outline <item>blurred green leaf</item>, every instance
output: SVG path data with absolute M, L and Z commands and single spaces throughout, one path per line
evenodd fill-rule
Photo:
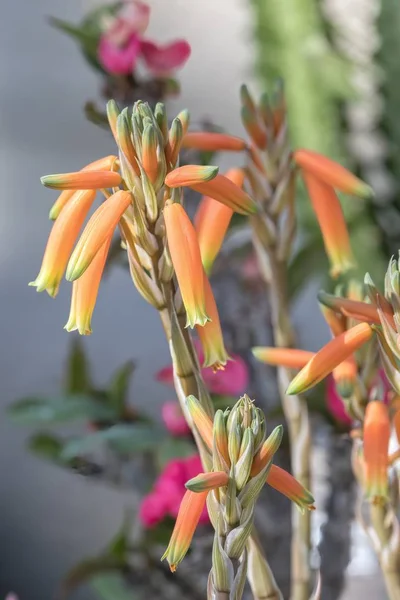
M 122 525 L 120 529 L 114 537 L 109 544 L 107 549 L 106 554 L 115 558 L 119 560 L 124 563 L 126 563 L 128 558 L 129 546 L 129 535 L 131 527 L 132 521 L 132 515 L 131 511 L 126 511 Z
M 114 373 L 110 385 L 109 392 L 110 402 L 117 412 L 119 414 L 121 414 L 126 404 L 130 380 L 135 368 L 133 361 L 128 361 Z
M 63 448 L 62 456 L 65 460 L 74 458 L 99 448 L 102 444 L 106 443 L 115 451 L 122 454 L 134 454 L 140 452 L 145 452 L 155 450 L 162 441 L 165 434 L 163 431 L 157 429 L 152 426 L 138 423 L 136 424 L 119 424 L 70 441 Z
M 316 277 L 320 277 L 322 273 L 327 273 L 329 270 L 328 260 L 322 248 L 320 239 L 314 238 L 300 249 L 290 262 L 288 270 L 288 278 L 289 296 L 292 302 L 309 280 Z
M 237 400 L 235 397 L 212 394 L 212 400 L 215 410 L 219 409 L 224 410 L 231 407 L 235 404 Z
M 121 562 L 114 557 L 106 556 L 100 556 L 87 559 L 76 565 L 69 571 L 62 581 L 60 587 L 56 596 L 57 600 L 64 600 L 78 587 L 85 583 L 91 582 L 95 576 L 116 571 L 124 566 Z
M 64 443 L 59 437 L 49 433 L 42 432 L 32 436 L 29 440 L 29 449 L 37 455 L 48 460 L 59 462 Z
M 169 517 L 168 517 L 154 527 L 145 530 L 143 536 L 142 540 L 145 547 L 150 547 L 156 544 L 163 546 L 167 546 L 170 540 L 171 535 L 175 524 L 175 520 Z
M 157 465 L 160 470 L 170 461 L 176 458 L 184 458 L 193 455 L 196 451 L 194 444 L 187 439 L 182 438 L 168 437 L 158 445 L 157 452 Z
M 97 575 L 91 580 L 91 585 L 102 600 L 134 600 L 138 597 L 133 592 L 132 588 L 128 588 L 122 574 L 116 572 L 107 574 Z
M 65 391 L 69 394 L 74 394 L 85 393 L 89 391 L 91 386 L 89 366 L 82 344 L 79 338 L 77 336 L 72 342 L 68 358 Z
M 7 408 L 7 413 L 14 422 L 24 425 L 29 425 L 54 424 L 82 420 L 108 421 L 113 419 L 117 416 L 115 412 L 112 408 L 100 404 L 91 398 L 85 395 L 66 395 L 59 397 L 37 398 L 25 398 L 14 403 Z

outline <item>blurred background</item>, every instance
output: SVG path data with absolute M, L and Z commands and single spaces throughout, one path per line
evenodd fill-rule
M 0 419 L 1 516 L 0 527 L 0 597 L 12 590 L 26 600 L 51 599 L 67 572 L 80 561 L 100 553 L 120 528 L 127 508 L 136 515 L 142 489 L 131 490 L 123 479 L 130 450 L 116 457 L 102 456 L 108 466 L 99 474 L 82 449 L 62 465 L 50 414 L 32 415 L 26 405 L 10 414 L 9 406 L 20 398 L 60 398 L 60 389 L 72 388 L 71 379 L 66 384 L 66 364 L 71 358 L 71 339 L 78 337 L 62 330 L 69 311 L 70 291 L 63 285 L 56 302 L 27 286 L 37 274 L 50 225 L 46 215 L 56 195 L 40 186 L 40 175 L 75 170 L 97 158 L 115 152 L 113 139 L 100 125 L 110 82 L 83 57 L 80 36 L 49 24 L 50 15 L 78 27 L 87 14 L 101 5 L 101 1 L 5 0 L 0 28 L 0 144 L 2 181 L 1 256 L 1 328 L 3 348 L 0 366 L 2 407 L 9 410 Z M 362 271 L 383 274 L 388 257 L 398 249 L 400 120 L 398 113 L 400 6 L 393 0 L 150 0 L 151 18 L 146 35 L 161 44 L 182 37 L 191 45 L 191 57 L 174 75 L 181 88 L 149 90 L 151 98 L 166 100 L 170 116 L 188 107 L 194 125 L 208 123 L 236 135 L 245 135 L 240 118 L 239 86 L 245 81 L 256 95 L 271 88 L 276 78 L 284 78 L 293 145 L 316 149 L 349 165 L 374 187 L 377 198 L 366 207 L 345 206 Z M 161 407 L 175 396 L 173 391 L 155 379 L 158 371 L 170 363 L 168 348 L 152 308 L 137 294 L 123 265 L 114 265 L 103 282 L 94 317 L 94 334 L 72 349 L 80 361 L 81 351 L 91 366 L 91 377 L 97 387 L 106 390 L 113 375 L 126 361 L 134 360 L 135 368 L 126 396 L 127 403 L 141 410 L 162 428 Z M 306 206 L 300 213 L 302 252 L 299 261 L 303 284 L 295 294 L 294 317 L 302 347 L 317 350 L 329 336 L 314 300 L 325 264 L 318 260 L 315 227 Z M 352 534 L 348 560 L 344 558 L 349 575 L 342 598 L 356 597 L 356 593 L 368 593 L 368 598 L 385 598 L 374 557 L 357 526 L 345 525 Z M 323 507 L 330 491 L 326 467 L 330 447 L 325 438 L 334 426 L 329 418 L 316 432 L 314 460 L 320 479 L 315 485 Z M 63 418 L 63 435 L 84 436 L 88 423 L 76 425 Z M 92 588 L 73 589 L 85 577 L 85 573 L 68 582 L 79 598 L 100 597 Z M 240 158 L 223 155 L 212 158 L 223 168 L 240 163 Z M 322 511 L 315 517 L 315 543 L 327 514 Z M 248 242 L 245 231 L 232 240 L 232 247 Z M 247 359 L 246 341 L 231 348 Z M 38 427 L 49 435 L 30 439 Z M 257 310 L 266 310 L 258 291 Z M 248 285 L 257 288 L 257 272 Z M 111 588 L 114 600 L 125 596 Z M 146 574 L 146 563 L 139 563 L 139 570 Z M 125 597 L 137 598 L 133 581 L 133 592 Z M 69 378 L 78 376 L 71 366 Z M 351 477 L 348 466 L 343 477 Z

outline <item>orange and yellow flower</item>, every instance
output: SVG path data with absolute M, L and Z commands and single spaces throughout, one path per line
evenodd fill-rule
M 112 238 L 111 235 L 97 253 L 89 266 L 81 277 L 73 282 L 72 291 L 71 305 L 69 318 L 65 328 L 68 332 L 78 330 L 81 335 L 88 335 L 92 333 L 91 324 L 91 320 L 97 298 L 99 288 L 107 257 Z
M 209 196 L 227 206 L 235 212 L 245 215 L 249 215 L 257 212 L 257 205 L 253 199 L 237 185 L 225 176 L 219 174 L 210 181 L 196 183 L 189 185 L 190 188 L 205 196 Z
M 108 198 L 94 213 L 89 220 L 70 258 L 67 269 L 66 277 L 69 281 L 73 281 L 81 277 L 105 242 L 113 233 L 120 219 L 132 201 L 132 196 L 130 192 L 120 190 Z
M 219 168 L 214 166 L 184 165 L 186 166 L 179 167 L 167 174 L 165 178 L 165 184 L 169 187 L 174 188 L 186 186 L 191 186 L 212 180 L 217 176 Z
M 187 490 L 181 503 L 178 515 L 172 535 L 166 551 L 162 557 L 162 560 L 167 559 L 171 571 L 175 572 L 177 567 L 185 556 L 189 548 L 198 523 L 206 502 L 208 491 L 198 493 Z
M 252 350 L 253 355 L 261 362 L 275 366 L 281 366 L 294 369 L 303 368 L 315 355 L 315 353 L 299 349 L 268 347 L 254 347 Z
M 310 492 L 292 475 L 288 472 L 276 465 L 272 465 L 267 476 L 267 483 L 272 487 L 284 495 L 296 504 L 303 513 L 305 509 L 311 510 L 315 509 L 314 503 L 314 499 Z
M 320 180 L 315 176 L 304 170 L 303 175 L 305 182 L 321 231 L 327 255 L 331 264 L 331 273 L 332 277 L 336 277 L 341 274 L 346 272 L 355 266 L 355 262 L 351 248 L 349 235 L 341 206 L 333 188 Z
M 54 174 L 41 177 L 41 181 L 44 186 L 49 188 L 63 190 L 93 190 L 116 187 L 120 185 L 122 181 L 120 173 L 105 170 L 93 171 L 89 170 L 83 171 L 59 174 Z
M 28 285 L 35 286 L 38 292 L 46 290 L 50 296 L 56 296 L 58 291 L 60 282 L 63 276 L 71 253 L 75 242 L 89 210 L 95 198 L 96 194 L 95 190 L 84 190 L 75 193 L 59 215 L 52 228 L 45 251 L 40 271 L 35 280 Z
M 388 492 L 388 457 L 390 434 L 390 421 L 387 407 L 383 402 L 377 401 L 372 401 L 367 404 L 365 415 L 363 431 L 364 476 L 364 482 L 366 495 L 375 503 L 383 502 L 387 498 Z
M 345 193 L 355 195 L 364 198 L 369 198 L 373 196 L 373 192 L 371 188 L 361 180 L 354 175 L 340 164 L 316 152 L 304 149 L 300 149 L 294 152 L 293 157 L 295 162 L 303 171 L 312 175 L 325 184 Z
M 229 226 L 230 221 L 233 214 L 233 210 L 227 206 L 208 196 L 204 196 L 197 211 L 194 222 L 198 237 L 203 265 L 207 274 L 210 272 L 215 259 L 220 249 Z M 241 188 L 243 185 L 244 177 L 244 173 L 242 169 L 231 169 L 225 176 Z
M 190 149 L 193 148 L 202 151 L 208 151 L 212 152 L 223 151 L 243 151 L 246 147 L 246 142 L 241 138 L 217 132 L 188 132 L 183 139 L 182 147 Z
M 187 315 L 187 321 L 186 325 L 192 328 L 196 325 L 204 326 L 210 319 L 206 309 L 205 276 L 196 232 L 186 212 L 180 204 L 174 203 L 166 206 L 164 210 L 164 216 L 169 250 Z
M 209 320 L 203 326 L 197 325 L 196 330 L 200 340 L 204 354 L 204 367 L 212 367 L 214 370 L 223 369 L 229 358 L 229 356 L 225 348 L 218 310 L 212 289 L 209 281 L 207 275 L 203 272 L 203 280 L 205 299 L 205 307 Z
M 371 338 L 373 332 L 369 324 L 365 323 L 360 323 L 334 338 L 312 357 L 308 363 L 296 376 L 292 381 L 287 390 L 287 394 L 298 394 L 306 391 L 321 381 L 341 363 L 357 350 Z

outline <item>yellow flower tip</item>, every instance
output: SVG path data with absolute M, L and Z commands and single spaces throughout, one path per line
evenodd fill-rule
M 199 245 L 195 229 L 184 209 L 180 204 L 175 203 L 166 205 L 163 211 L 169 250 L 187 315 L 186 327 L 193 327 L 197 325 L 201 327 L 205 326 L 211 317 L 207 310 L 204 283 L 205 275 L 203 269 Z
M 70 258 L 67 269 L 66 276 L 67 280 L 73 281 L 81 277 L 89 266 L 99 250 L 112 234 L 123 214 L 130 204 L 132 199 L 130 192 L 120 190 L 107 199 L 94 213 L 89 220 Z
M 205 505 L 208 491 L 197 493 L 187 490 L 182 500 L 173 532 L 167 548 L 161 560 L 166 559 L 170 566 L 170 571 L 175 572 L 177 567 L 184 558 L 190 546 L 193 536 L 198 524 L 200 517 Z
M 305 509 L 310 510 L 315 510 L 314 498 L 310 492 L 292 475 L 283 469 L 273 464 L 270 469 L 267 476 L 267 483 L 272 487 L 284 495 L 296 504 L 300 511 L 303 513 Z
M 63 190 L 87 190 L 117 187 L 121 184 L 122 180 L 118 172 L 110 171 L 91 171 L 89 170 L 69 173 L 49 175 L 41 177 L 41 183 L 46 187 Z
M 273 458 L 274 455 L 277 451 L 281 443 L 283 436 L 283 427 L 284 426 L 280 425 L 275 428 L 271 434 L 263 444 L 261 448 L 255 456 L 253 460 L 251 471 L 251 476 L 253 477 L 262 471 Z
M 351 356 L 341 363 L 333 370 L 332 374 L 338 390 L 339 394 L 344 398 L 349 398 L 353 394 L 354 388 L 356 382 L 358 369 L 357 368 L 357 364 L 354 357 Z
M 231 181 L 228 177 L 218 174 L 215 178 L 210 181 L 190 185 L 191 188 L 206 196 L 209 196 L 231 208 L 235 212 L 245 215 L 250 215 L 255 213 L 258 211 L 258 207 L 255 201 L 237 185 Z
M 217 166 L 184 165 L 186 166 L 179 167 L 167 174 L 165 178 L 165 183 L 168 187 L 175 188 L 185 186 L 192 186 L 200 183 L 207 182 L 213 179 L 217 176 L 219 169 Z
M 246 147 L 246 142 L 241 138 L 225 134 L 213 132 L 189 132 L 184 137 L 182 146 L 189 149 L 193 148 L 202 151 L 243 151 Z
M 289 395 L 299 394 L 306 391 L 324 379 L 336 367 L 357 350 L 372 337 L 373 330 L 368 323 L 361 323 L 344 332 L 333 339 L 317 353 L 311 359 L 307 364 L 296 376 L 290 384 L 286 392 Z
M 227 363 L 229 356 L 225 348 L 218 310 L 209 280 L 205 273 L 203 275 L 203 285 L 205 301 L 205 309 L 208 316 L 209 314 L 209 321 L 202 326 L 196 326 L 196 330 L 200 340 L 204 354 L 204 367 L 212 367 L 214 371 L 223 369 Z
M 303 350 L 287 348 L 265 347 L 252 347 L 252 352 L 256 359 L 264 363 L 275 366 L 282 366 L 295 369 L 302 368 L 306 365 L 315 354 L 315 353 Z

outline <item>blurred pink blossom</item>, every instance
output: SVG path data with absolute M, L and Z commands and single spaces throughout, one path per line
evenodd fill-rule
M 172 435 L 177 436 L 182 436 L 186 435 L 190 433 L 190 429 L 187 423 L 180 407 L 179 402 L 175 401 L 168 401 L 163 404 L 162 411 L 162 417 L 165 425 L 167 429 Z
M 202 467 L 199 455 L 194 455 L 184 459 L 175 459 L 170 461 L 166 466 L 155 483 L 153 489 L 143 500 L 141 504 L 139 513 L 140 519 L 144 526 L 149 528 L 154 526 L 168 516 L 173 518 L 177 517 L 181 501 L 186 490 L 185 483 L 202 471 Z M 209 523 L 209 518 L 205 507 L 200 519 L 200 523 Z
M 191 50 L 189 43 L 184 40 L 178 40 L 162 46 L 150 41 L 141 41 L 141 55 L 148 69 L 156 76 L 163 77 L 167 76 L 176 69 L 182 67 L 186 62 L 190 56 Z
M 202 368 L 202 375 L 208 390 L 212 393 L 220 395 L 230 395 L 234 396 L 239 395 L 244 392 L 248 385 L 249 377 L 248 367 L 243 359 L 238 355 L 232 353 L 231 360 L 227 364 L 224 370 L 218 370 L 215 374 L 211 368 Z M 160 370 L 156 375 L 156 379 L 161 382 L 169 385 L 173 385 L 173 369 L 171 365 Z M 201 365 L 204 360 L 204 355 L 200 343 L 195 340 L 195 348 Z
M 128 75 L 133 73 L 138 57 L 142 58 L 148 69 L 153 75 L 164 77 L 183 65 L 190 56 L 190 45 L 184 40 L 176 40 L 162 47 L 151 41 L 143 39 L 143 35 L 147 29 L 150 17 L 150 7 L 145 3 L 135 0 L 125 0 L 124 5 L 107 26 L 100 39 L 98 50 L 98 57 L 101 64 L 107 72 L 117 75 Z

